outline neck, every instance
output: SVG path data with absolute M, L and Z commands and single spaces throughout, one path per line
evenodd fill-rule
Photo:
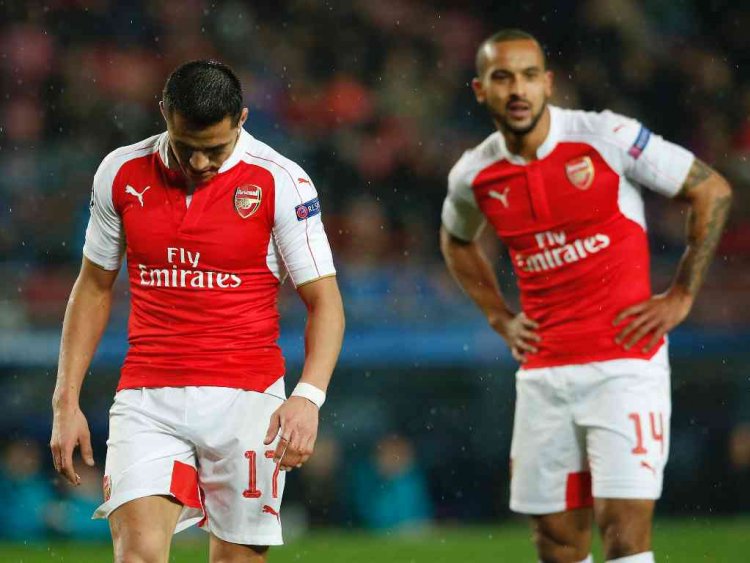
M 551 119 L 549 106 L 545 106 L 543 113 L 539 120 L 531 131 L 523 134 L 517 134 L 502 127 L 500 123 L 496 122 L 496 126 L 503 136 L 505 140 L 506 146 L 511 153 L 520 156 L 526 161 L 532 161 L 537 159 L 537 150 L 547 138 L 550 130 Z

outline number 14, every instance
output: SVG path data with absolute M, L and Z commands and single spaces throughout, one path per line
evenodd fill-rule
M 651 435 L 653 440 L 660 443 L 661 453 L 664 454 L 664 434 L 663 417 L 662 413 L 649 412 L 649 416 Z M 627 416 L 633 421 L 635 426 L 636 440 L 636 445 L 630 452 L 635 455 L 645 455 L 649 451 L 644 447 L 642 425 L 640 413 L 632 413 Z M 657 427 L 657 416 L 658 418 L 658 430 Z

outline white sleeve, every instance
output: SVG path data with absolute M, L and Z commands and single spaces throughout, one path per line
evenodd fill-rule
M 275 203 L 275 212 L 273 234 L 284 264 L 293 282 L 296 287 L 336 273 L 329 243 L 324 228 L 321 215 L 321 207 L 317 192 L 307 174 L 299 168 L 292 179 L 288 174 L 282 174 L 282 181 L 276 186 Z
M 89 260 L 107 270 L 119 270 L 125 245 L 125 239 L 121 219 L 114 206 L 112 196 L 112 187 L 118 168 L 109 156 L 100 165 L 94 177 L 90 203 L 90 217 L 86 231 L 83 253 Z
M 603 133 L 611 139 L 619 148 L 624 174 L 630 180 L 668 197 L 673 197 L 679 192 L 685 181 L 694 160 L 694 154 L 682 147 L 670 142 L 655 134 L 639 122 L 607 111 L 602 114 L 605 118 L 606 125 Z
M 453 168 L 449 174 L 448 181 L 448 192 L 443 204 L 441 217 L 443 225 L 448 232 L 454 236 L 465 241 L 471 241 L 479 234 L 485 223 L 485 218 L 477 204 L 465 170 L 462 165 L 463 157 Z

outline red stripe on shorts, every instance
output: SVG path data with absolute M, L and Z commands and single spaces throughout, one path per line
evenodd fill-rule
M 587 471 L 583 472 L 569 473 L 567 477 L 566 490 L 566 510 L 571 510 L 581 508 L 593 507 L 593 499 L 591 489 L 591 473 Z
M 202 509 L 201 501 L 199 496 L 198 479 L 198 475 L 197 470 L 192 466 L 175 460 L 173 467 L 170 489 L 171 494 L 184 505 L 191 508 Z

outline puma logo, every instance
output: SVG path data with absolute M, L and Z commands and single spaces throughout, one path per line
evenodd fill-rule
M 491 198 L 498 200 L 502 203 L 505 208 L 509 208 L 508 198 L 510 187 L 508 186 L 504 188 L 502 193 L 494 190 L 490 190 L 488 194 Z
M 614 129 L 613 127 L 613 132 L 616 133 L 625 126 L 625 123 L 624 123 L 617 125 Z
M 274 509 L 268 505 L 263 505 L 262 509 L 262 513 L 267 514 L 265 513 L 270 514 L 276 517 L 280 524 L 280 514 Z
M 143 196 L 148 189 L 150 189 L 150 186 L 145 187 L 141 193 L 137 192 L 131 185 L 127 185 L 125 189 L 125 193 L 133 196 L 137 198 L 142 208 L 144 205 Z
M 310 180 L 300 177 L 298 179 L 298 183 L 302 184 L 304 183 L 311 184 Z
M 656 472 L 655 468 L 646 461 L 641 461 L 640 464 L 641 467 L 645 468 L 653 473 L 654 476 L 656 476 Z

